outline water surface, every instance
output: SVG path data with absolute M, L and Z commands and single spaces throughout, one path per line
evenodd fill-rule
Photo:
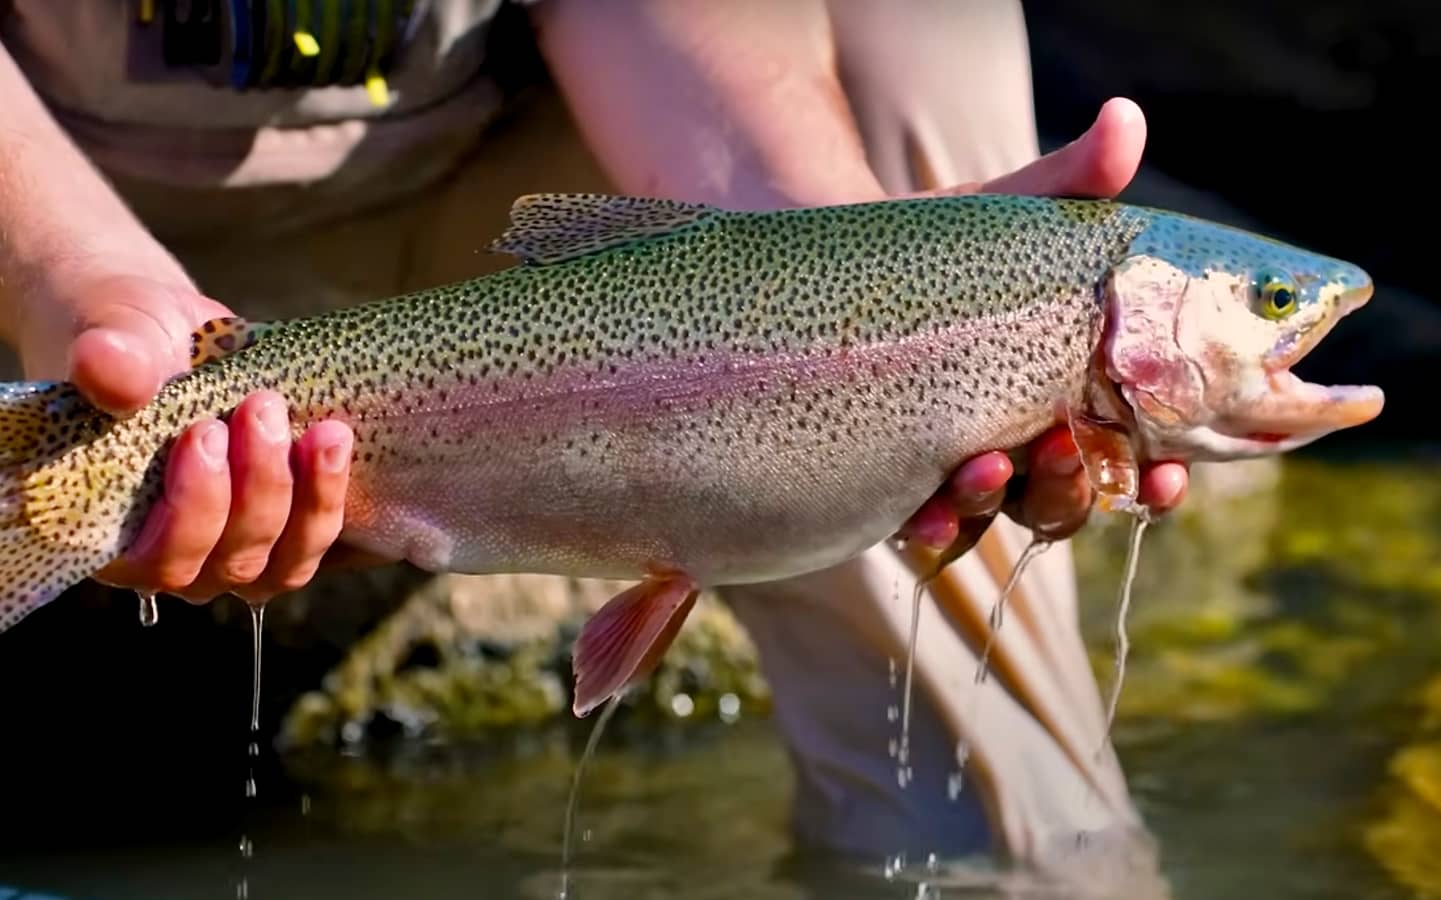
M 1441 670 L 1441 466 L 1428 458 L 1363 462 L 1309 458 L 1288 462 L 1274 478 L 1209 503 L 1203 514 L 1155 528 L 1141 561 L 1132 631 L 1133 651 L 1116 739 L 1138 806 L 1161 843 L 1163 868 L 1178 898 L 1423 897 L 1426 854 L 1441 833 L 1441 812 L 1426 803 L 1428 781 L 1400 777 L 1396 761 L 1407 753 L 1430 760 L 1441 704 L 1429 713 L 1422 693 Z M 374 751 L 306 754 L 262 765 L 255 807 L 226 809 L 223 826 L 180 838 L 0 855 L 0 883 L 66 897 L 102 900 L 233 897 L 242 878 L 249 898 L 550 898 L 559 884 L 560 831 L 571 770 L 586 731 L 558 726 L 459 747 L 396 742 Z M 837 861 L 799 852 L 787 831 L 791 774 L 784 749 L 764 719 L 659 728 L 616 720 L 583 785 L 572 898 L 761 900 L 999 896 L 970 886 L 976 870 L 941 865 L 922 894 L 910 876 L 887 880 L 884 859 Z M 1086 606 L 1084 621 L 1104 681 L 1109 667 L 1110 607 L 1125 527 L 1098 527 L 1078 555 Z M 239 747 L 214 751 L 216 765 L 239 769 Z M 179 776 L 159 770 L 145 773 L 157 786 Z M 249 860 L 237 851 L 242 833 L 255 844 Z

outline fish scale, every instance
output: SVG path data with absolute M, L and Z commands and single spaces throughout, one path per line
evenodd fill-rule
M 298 320 L 258 324 L 218 319 L 196 332 L 195 368 L 169 381 L 147 407 L 122 422 L 97 412 L 67 384 L 11 385 L 0 398 L 0 631 L 124 551 L 162 492 L 166 448 L 189 424 L 227 413 L 258 388 L 285 396 L 297 436 L 315 420 L 348 421 L 355 437 L 343 539 L 352 545 L 434 571 L 548 573 L 715 586 L 784 578 L 840 562 L 891 536 L 963 461 L 986 450 L 1017 448 L 1057 421 L 1058 410 L 1087 411 L 1107 315 L 1107 279 L 1137 254 L 1169 255 L 1188 273 L 1214 264 L 1235 272 L 1265 253 L 1304 263 L 1314 258 L 1211 223 L 1114 202 L 979 195 L 764 212 L 735 212 L 673 201 L 593 195 L 533 195 L 516 201 L 509 230 L 492 246 L 522 263 L 486 277 Z

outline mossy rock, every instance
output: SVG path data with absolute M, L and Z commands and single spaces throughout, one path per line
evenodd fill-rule
M 538 725 L 568 712 L 571 699 L 570 648 L 585 619 L 627 584 L 607 581 L 517 575 L 513 576 L 447 576 L 431 579 L 411 594 L 394 614 L 353 646 L 343 663 L 327 676 L 320 688 L 301 696 L 286 718 L 281 739 L 290 748 L 350 744 L 394 734 L 422 738 L 463 739 L 495 730 Z M 710 720 L 768 711 L 769 692 L 759 672 L 755 649 L 738 623 L 713 595 L 703 594 L 656 673 L 626 694 L 626 714 L 663 720 Z
M 1364 827 L 1363 840 L 1368 852 L 1396 881 L 1421 898 L 1441 898 L 1441 675 L 1436 675 L 1422 688 L 1413 707 L 1416 723 L 1409 741 L 1392 756 L 1388 766 L 1388 779 L 1379 792 L 1377 809 Z

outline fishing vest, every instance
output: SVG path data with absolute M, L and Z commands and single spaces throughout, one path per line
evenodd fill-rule
M 526 0 L 24 0 L 0 0 L 0 38 L 60 123 L 101 169 L 120 176 L 181 185 L 238 186 L 296 183 L 324 179 L 343 165 L 360 163 L 375 168 L 445 134 L 478 130 L 497 113 L 507 88 L 494 63 L 493 27 L 504 12 L 524 26 Z

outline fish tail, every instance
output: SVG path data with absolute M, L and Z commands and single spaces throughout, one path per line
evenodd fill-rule
M 104 566 L 112 555 L 121 530 L 121 522 L 139 478 L 127 478 L 124 464 L 94 445 L 116 422 L 88 404 L 71 385 L 53 382 L 0 383 L 0 632 L 7 630 Z

